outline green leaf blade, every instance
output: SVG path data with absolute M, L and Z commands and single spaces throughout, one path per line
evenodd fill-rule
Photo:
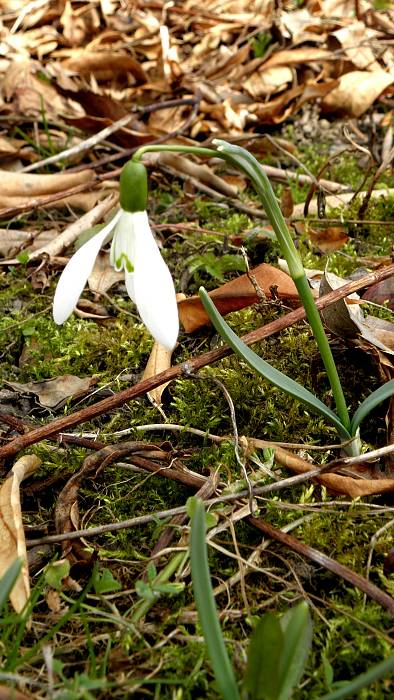
M 9 595 L 12 590 L 21 571 L 22 565 L 22 558 L 17 558 L 6 571 L 0 580 L 0 611 L 4 607 L 8 599 Z
M 282 681 L 280 692 L 277 700 L 289 700 L 292 695 L 293 689 L 301 679 L 312 644 L 312 623 L 307 602 L 302 602 L 288 611 L 287 611 L 280 621 L 284 637 L 284 646 L 280 666 L 280 677 Z
M 317 700 L 340 700 L 343 698 L 350 696 L 354 697 L 357 692 L 363 688 L 384 677 L 391 676 L 394 672 L 394 654 L 387 659 L 373 666 L 364 673 L 358 676 L 347 684 L 338 689 L 318 698 Z
M 394 379 L 391 379 L 373 392 L 363 401 L 356 411 L 351 422 L 351 430 L 352 436 L 356 434 L 358 428 L 366 416 L 376 407 L 381 403 L 394 395 Z
M 190 555 L 193 589 L 200 622 L 217 683 L 224 700 L 240 700 L 238 689 L 234 674 L 225 645 L 220 626 L 212 588 L 205 537 L 206 533 L 206 522 L 204 505 L 200 499 L 193 499 L 190 540 Z
M 239 338 L 232 330 L 220 314 L 204 288 L 200 288 L 199 293 L 202 303 L 213 325 L 218 332 L 234 351 L 239 356 L 254 370 L 267 379 L 273 384 L 285 392 L 308 406 L 313 410 L 321 414 L 334 425 L 343 439 L 348 440 L 351 436 L 337 415 L 307 389 L 297 382 L 275 368 L 260 357 Z
M 244 682 L 245 689 L 249 694 L 250 700 L 278 700 L 281 678 L 279 673 L 280 661 L 283 650 L 284 636 L 279 620 L 274 615 L 267 613 L 261 618 L 252 634 L 248 651 L 248 662 Z

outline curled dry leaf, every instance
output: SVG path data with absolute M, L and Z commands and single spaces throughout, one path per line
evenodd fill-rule
M 110 258 L 109 253 L 100 252 L 96 259 L 93 269 L 88 279 L 88 284 L 91 291 L 100 294 L 107 292 L 113 285 L 120 281 L 124 280 L 124 274 L 121 272 L 117 272 L 110 264 Z
M 142 380 L 148 379 L 171 367 L 171 363 L 172 351 L 168 350 L 155 341 L 145 369 L 143 375 Z M 156 406 L 161 406 L 161 398 L 164 390 L 168 386 L 169 382 L 165 382 L 165 383 L 157 387 L 150 392 L 148 392 L 148 396 L 151 402 Z
M 32 174 L 20 172 L 16 173 L 5 170 L 0 170 L 0 176 L 2 184 L 1 191 L 2 196 L 22 196 L 31 198 L 43 195 L 53 194 L 92 181 L 95 176 L 93 170 L 85 170 L 75 173 L 37 174 Z
M 394 354 L 394 324 L 389 321 L 376 318 L 368 315 L 364 316 L 363 312 L 358 303 L 349 303 L 349 301 L 358 302 L 360 298 L 358 294 L 353 294 L 345 299 L 339 300 L 322 311 L 322 315 L 325 323 L 330 331 L 342 337 L 355 337 L 360 334 L 366 340 L 373 345 L 387 353 Z M 320 287 L 320 294 L 323 295 L 347 283 L 347 280 L 342 279 L 331 273 L 325 272 L 321 280 Z
M 24 384 L 16 382 L 7 382 L 7 384 L 17 391 L 32 393 L 38 396 L 40 404 L 44 407 L 55 409 L 61 408 L 69 397 L 80 397 L 85 395 L 96 382 L 95 378 L 82 378 L 72 375 L 64 375 L 59 377 L 38 381 L 28 382 Z
M 261 291 L 261 295 L 272 299 L 272 290 L 275 289 L 275 294 L 281 299 L 298 306 L 298 293 L 292 279 L 284 272 L 270 265 L 263 263 L 250 271 L 249 276 L 245 274 L 229 282 L 210 292 L 209 296 L 213 299 L 220 313 L 224 315 L 233 311 L 239 310 L 258 302 L 261 298 L 256 291 L 256 287 Z M 210 322 L 198 296 L 194 296 L 178 301 L 178 309 L 181 322 L 186 332 L 191 332 Z M 256 286 L 252 282 L 251 277 L 254 281 Z
M 375 284 L 368 288 L 362 296 L 362 299 L 382 305 L 386 305 L 390 309 L 394 311 L 394 276 Z
M 317 248 L 324 253 L 338 250 L 346 244 L 349 238 L 343 226 L 330 226 L 323 229 L 316 229 L 308 228 L 309 237 Z
M 358 479 L 350 476 L 345 476 L 334 473 L 327 473 L 315 478 L 317 482 L 323 485 L 331 491 L 347 496 L 353 499 L 369 495 L 384 493 L 394 492 L 394 478 L 380 479 L 368 479 L 362 478 Z M 279 463 L 285 466 L 291 471 L 298 473 L 304 473 L 309 471 L 315 466 L 310 463 L 285 449 L 267 441 L 251 438 L 246 438 L 250 448 L 261 449 L 267 447 L 271 447 L 275 452 L 275 457 Z
M 394 75 L 381 70 L 371 72 L 367 71 L 353 71 L 344 75 L 339 78 L 339 85 L 335 88 L 323 99 L 322 106 L 325 111 L 345 113 L 352 117 L 359 117 L 368 109 L 387 87 L 391 85 L 394 81 Z
M 10 594 L 10 601 L 16 612 L 20 612 L 24 607 L 29 597 L 30 591 L 25 539 L 20 502 L 20 485 L 22 480 L 34 472 L 41 464 L 41 460 L 36 455 L 25 455 L 16 462 L 0 488 L 0 579 L 18 556 L 23 560 L 22 570 Z

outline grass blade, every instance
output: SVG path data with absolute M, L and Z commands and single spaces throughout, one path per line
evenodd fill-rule
M 394 655 L 382 662 L 373 666 L 369 670 L 362 674 L 361 674 L 344 686 L 317 699 L 318 700 L 340 700 L 350 695 L 354 696 L 355 693 L 361 689 L 371 684 L 377 680 L 392 673 L 394 670 Z
M 3 608 L 8 599 L 10 593 L 18 577 L 22 567 L 22 558 L 17 558 L 11 565 L 0 580 L 0 610 Z
M 193 589 L 200 622 L 211 663 L 220 692 L 225 700 L 240 700 L 237 684 L 223 638 L 212 588 L 205 537 L 206 533 L 206 525 L 204 505 L 200 499 L 193 499 L 193 510 L 191 518 L 190 554 Z
M 300 384 L 270 365 L 247 346 L 243 342 L 232 330 L 220 314 L 204 288 L 200 288 L 199 292 L 200 298 L 207 313 L 215 328 L 222 337 L 239 356 L 252 368 L 276 386 L 322 415 L 334 425 L 342 438 L 348 440 L 351 436 L 337 415 L 307 389 Z
M 364 419 L 374 408 L 387 399 L 394 395 L 394 379 L 391 379 L 373 392 L 363 401 L 356 411 L 351 422 L 351 431 L 352 435 L 355 435 L 359 426 Z

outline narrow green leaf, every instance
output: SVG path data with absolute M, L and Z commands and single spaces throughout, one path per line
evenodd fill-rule
M 287 611 L 280 621 L 284 637 L 284 645 L 280 665 L 279 675 L 282 681 L 278 700 L 287 700 L 291 698 L 293 689 L 301 679 L 311 647 L 312 641 L 312 623 L 307 602 L 302 602 L 288 611 Z
M 248 691 L 250 700 L 277 700 L 281 681 L 279 667 L 284 641 L 284 636 L 278 618 L 268 612 L 259 621 L 251 636 L 248 652 L 248 661 L 244 681 L 245 690 Z
M 260 357 L 237 336 L 228 325 L 218 311 L 205 290 L 202 286 L 199 291 L 200 298 L 205 309 L 211 321 L 215 328 L 222 337 L 230 346 L 249 366 L 267 379 L 273 384 L 298 400 L 304 403 L 309 407 L 322 415 L 334 425 L 343 439 L 348 440 L 351 436 L 336 414 L 308 390 L 300 384 L 289 377 L 272 366 Z
M 386 676 L 392 675 L 394 671 L 394 655 L 381 662 L 373 666 L 367 671 L 365 673 L 361 674 L 344 686 L 323 696 L 321 696 L 316 700 L 340 700 L 350 695 L 354 696 L 358 691 L 365 687 Z
M 387 399 L 394 395 L 394 379 L 391 379 L 373 392 L 363 401 L 356 411 L 351 422 L 351 432 L 352 436 L 355 435 L 359 426 L 364 419 L 374 408 Z
M 7 601 L 10 593 L 20 573 L 22 566 L 22 559 L 18 557 L 11 565 L 0 580 L 0 610 L 3 608 Z
M 193 588 L 196 605 L 205 641 L 217 683 L 224 700 L 240 700 L 237 684 L 225 645 L 220 626 L 212 588 L 205 537 L 206 533 L 206 522 L 204 505 L 200 499 L 195 499 L 194 508 L 192 507 L 190 546 L 191 569 Z

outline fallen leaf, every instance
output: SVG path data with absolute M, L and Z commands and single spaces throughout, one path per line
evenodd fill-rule
M 43 195 L 54 194 L 93 180 L 95 176 L 93 170 L 86 170 L 76 173 L 69 173 L 65 172 L 61 173 L 39 175 L 21 172 L 17 173 L 4 170 L 0 170 L 0 178 L 2 183 L 1 190 L 2 196 L 22 196 L 31 198 Z
M 20 612 L 24 607 L 30 595 L 30 590 L 25 539 L 20 502 L 20 483 L 40 466 L 41 461 L 36 455 L 24 455 L 14 465 L 0 488 L 0 579 L 18 556 L 24 560 L 21 572 L 10 594 L 10 601 L 16 612 Z
M 373 302 L 380 305 L 385 305 L 388 309 L 394 310 L 394 276 L 373 285 L 366 290 L 362 296 L 362 299 Z
M 88 279 L 88 284 L 91 291 L 101 294 L 106 292 L 116 283 L 124 280 L 124 274 L 121 272 L 117 272 L 110 264 L 109 257 L 110 259 L 109 253 L 100 252 L 96 259 L 93 269 Z
M 354 66 L 360 69 L 375 72 L 381 70 L 379 63 L 375 59 L 370 43 L 377 36 L 377 32 L 367 28 L 364 22 L 360 21 L 355 21 L 350 24 L 339 29 L 333 32 L 332 36 L 336 38 L 343 48 L 345 53 Z
M 168 350 L 158 343 L 156 341 L 154 344 L 143 374 L 142 380 L 146 380 L 171 367 L 171 363 L 172 351 Z M 161 398 L 164 390 L 168 386 L 169 382 L 165 382 L 148 393 L 148 396 L 151 402 L 157 407 L 161 406 Z
M 129 54 L 121 51 L 107 51 L 93 52 L 86 49 L 76 49 L 70 58 L 63 60 L 62 65 L 65 70 L 75 72 L 79 75 L 86 75 L 93 74 L 98 81 L 107 81 L 119 76 L 125 79 L 128 73 L 134 76 L 137 85 L 146 82 L 146 75 L 140 63 Z
M 353 71 L 342 75 L 339 79 L 339 85 L 324 97 L 322 104 L 323 111 L 328 112 L 336 112 L 343 113 L 352 117 L 359 117 L 368 109 L 386 88 L 394 83 L 394 75 L 381 70 L 372 72 L 366 71 Z
M 70 397 L 77 398 L 85 395 L 96 382 L 95 378 L 88 377 L 83 379 L 70 374 L 44 380 L 28 382 L 24 384 L 16 382 L 6 382 L 6 384 L 19 392 L 25 392 L 32 393 L 38 397 L 41 406 L 54 409 L 60 409 Z
M 369 495 L 394 492 L 394 478 L 389 478 L 368 479 L 362 478 L 358 479 L 350 476 L 343 476 L 339 474 L 328 473 L 317 477 L 316 480 L 330 490 L 347 496 L 353 499 Z M 290 470 L 296 473 L 304 473 L 309 471 L 312 467 L 311 463 L 305 460 L 285 449 L 267 441 L 247 437 L 248 445 L 252 448 L 263 449 L 270 446 L 275 452 L 275 456 L 279 463 L 285 466 Z M 352 465 L 353 468 L 358 465 Z
M 365 317 L 359 303 L 349 303 L 349 301 L 357 302 L 361 300 L 358 294 L 353 294 L 344 299 L 339 300 L 321 311 L 325 323 L 330 331 L 341 337 L 355 337 L 360 334 L 368 342 L 387 353 L 394 354 L 394 324 L 389 321 L 376 318 L 368 315 Z M 347 281 L 331 273 L 325 272 L 320 283 L 320 295 L 325 294 L 347 283 Z
M 246 307 L 258 302 L 259 297 L 248 275 L 244 274 L 212 291 L 208 294 L 214 301 L 221 314 L 226 314 Z M 292 279 L 284 272 L 268 264 L 263 263 L 250 271 L 250 275 L 254 278 L 263 295 L 272 298 L 271 287 L 276 288 L 276 293 L 280 299 L 284 299 L 288 302 L 298 305 L 298 293 Z M 178 309 L 181 322 L 186 332 L 191 332 L 210 322 L 198 296 L 192 296 L 178 302 Z
M 291 189 L 290 187 L 285 187 L 282 192 L 280 203 L 280 207 L 283 215 L 285 218 L 289 218 L 292 215 L 294 207 L 294 202 Z
M 330 226 L 323 229 L 314 229 L 308 226 L 308 233 L 311 240 L 316 247 L 322 252 L 331 252 L 339 249 L 345 245 L 349 238 L 343 226 Z

